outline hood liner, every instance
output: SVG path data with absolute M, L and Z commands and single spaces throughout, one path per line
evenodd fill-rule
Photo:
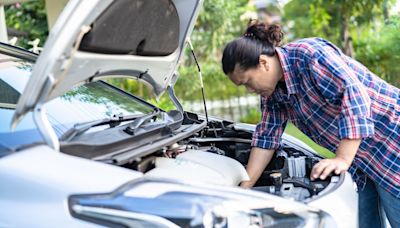
M 105 12 L 102 13 L 91 26 L 91 30 L 83 38 L 79 50 L 95 53 L 110 54 L 127 54 L 145 56 L 164 56 L 172 54 L 178 48 L 179 42 L 179 16 L 174 4 L 167 0 L 138 0 L 134 2 L 130 0 L 119 0 L 112 3 Z M 135 20 L 127 20 L 127 18 L 134 16 Z

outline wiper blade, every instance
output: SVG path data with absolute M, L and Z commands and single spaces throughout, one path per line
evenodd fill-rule
M 139 118 L 143 116 L 142 114 L 140 115 L 135 114 L 133 115 L 129 115 L 123 116 L 119 115 L 119 116 L 115 115 L 111 118 L 107 118 L 86 122 L 82 123 L 78 123 L 64 133 L 60 138 L 61 141 L 69 141 L 73 138 L 79 135 L 80 135 L 90 129 L 90 128 L 102 125 L 109 124 L 111 128 L 112 127 L 118 126 L 121 122 L 126 121 L 127 121 Z
M 150 120 L 155 118 L 156 116 L 160 114 L 160 110 L 158 109 L 154 109 L 154 111 L 150 113 L 143 116 L 137 118 L 131 123 L 128 126 L 124 131 L 129 134 L 132 135 L 134 135 L 135 134 L 137 129 L 145 123 Z

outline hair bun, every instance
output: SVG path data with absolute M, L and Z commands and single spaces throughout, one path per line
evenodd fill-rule
M 263 42 L 266 42 L 273 45 L 274 46 L 279 46 L 279 45 L 282 40 L 284 35 L 282 31 L 280 26 L 276 24 L 268 25 L 264 23 L 256 21 L 250 21 L 245 33 L 244 34 L 245 37 L 254 38 L 259 40 Z

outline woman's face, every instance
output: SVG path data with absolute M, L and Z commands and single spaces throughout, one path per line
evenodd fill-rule
M 242 85 L 246 87 L 247 90 L 251 93 L 255 93 L 260 95 L 264 97 L 268 97 L 273 93 L 278 82 L 281 78 L 277 71 L 270 67 L 274 64 L 269 64 L 267 59 L 260 57 L 260 62 L 257 67 L 244 70 L 237 64 L 233 72 L 227 76 L 238 86 Z

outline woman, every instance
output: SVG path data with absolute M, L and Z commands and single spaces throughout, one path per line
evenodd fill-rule
M 288 120 L 319 144 L 336 153 L 336 157 L 322 160 L 312 168 L 311 179 L 324 179 L 332 172 L 338 173 L 349 171 L 358 185 L 359 191 L 359 227 L 380 227 L 380 220 L 378 202 L 382 204 L 392 227 L 400 227 L 400 218 L 396 215 L 400 209 L 400 91 L 375 75 L 357 61 L 343 54 L 336 46 L 321 38 L 307 38 L 290 43 L 282 47 L 278 46 L 284 36 L 278 25 L 268 25 L 257 22 L 250 24 L 243 36 L 236 39 L 227 44 L 224 50 L 222 61 L 223 71 L 238 86 L 243 85 L 251 92 L 261 95 L 262 120 L 253 135 L 252 148 L 247 169 L 251 180 L 240 184 L 245 188 L 252 187 L 268 164 L 275 150 L 279 147 L 282 134 Z

